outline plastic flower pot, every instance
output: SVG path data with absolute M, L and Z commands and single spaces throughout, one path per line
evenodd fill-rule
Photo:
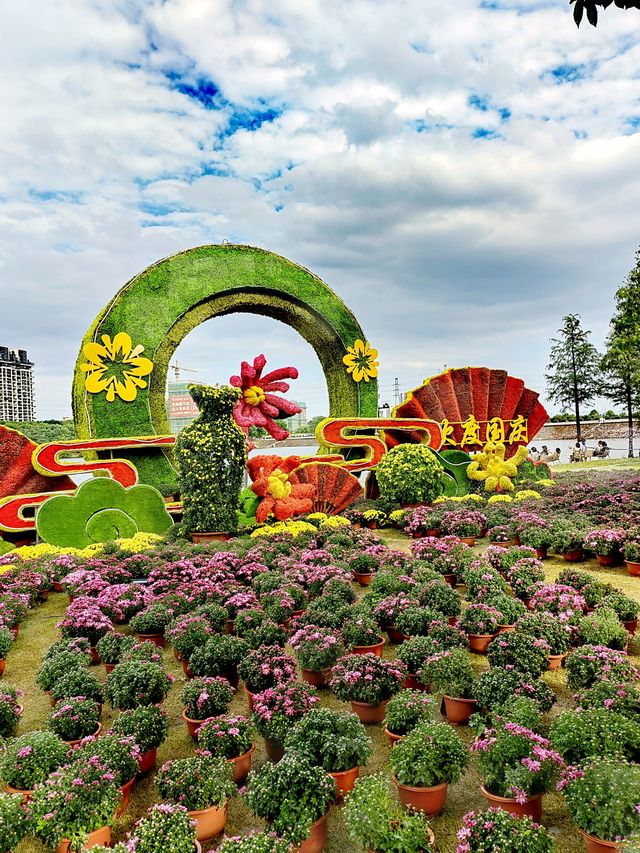
M 237 784 L 243 783 L 251 769 L 252 757 L 256 747 L 252 745 L 251 749 L 247 752 L 235 758 L 227 759 L 232 764 L 233 776 L 233 781 Z
M 326 673 L 331 671 L 321 670 L 318 671 L 301 668 L 301 674 L 304 681 L 313 686 L 318 687 L 325 687 L 327 684 L 327 678 Z
M 328 834 L 328 827 L 327 823 L 328 817 L 328 812 L 312 825 L 308 836 L 297 848 L 293 848 L 292 853 L 320 853 L 323 849 L 326 843 Z
M 228 532 L 219 531 L 215 532 L 192 532 L 190 535 L 191 541 L 195 544 L 205 543 L 213 541 L 228 541 L 232 538 Z
M 598 565 L 605 567 L 611 567 L 615 565 L 616 558 L 614 554 L 608 554 L 604 555 L 596 554 L 596 560 Z
M 455 588 L 457 581 L 457 577 L 455 573 L 451 573 L 449 574 L 445 574 L 443 577 L 445 581 L 446 582 L 453 588 Z
M 254 706 L 255 694 L 247 688 L 245 683 L 244 690 L 247 697 L 249 710 L 253 712 Z
M 108 674 L 112 672 L 116 665 L 117 664 L 112 664 L 104 663 L 105 670 L 106 674 Z
M 130 801 L 132 788 L 136 778 L 135 774 L 129 781 L 120 787 L 120 789 L 122 796 L 122 800 L 115 813 L 115 817 L 118 818 L 124 813 Z
M 345 771 L 337 772 L 328 772 L 328 775 L 332 777 L 335 780 L 337 789 L 338 801 L 342 801 L 347 793 L 353 790 L 355 782 L 359 775 L 360 769 L 358 765 Z
M 26 802 L 32 798 L 33 789 L 18 789 L 8 784 L 5 784 L 5 789 L 7 793 L 14 795 L 21 795 L 23 802 Z
M 141 642 L 147 641 L 151 642 L 159 648 L 165 648 L 165 639 L 164 634 L 153 634 L 137 633 L 136 635 Z
M 439 814 L 443 810 L 447 797 L 448 787 L 447 783 L 429 787 L 417 787 L 400 784 L 394 776 L 393 781 L 397 788 L 399 798 L 404 806 L 423 811 L 427 815 L 431 816 Z
M 206 721 L 203 719 L 193 719 L 188 717 L 186 713 L 186 707 L 182 712 L 182 717 L 185 723 L 188 730 L 190 736 L 195 740 L 197 736 L 197 729 Z
M 472 653 L 481 654 L 486 654 L 489 645 L 498 634 L 483 635 L 467 634 L 469 649 Z
M 55 592 L 62 592 L 63 590 L 62 584 L 58 581 L 54 581 L 53 583 L 53 587 Z
M 563 662 L 567 655 L 565 652 L 564 654 L 552 655 L 547 656 L 548 663 L 547 670 L 553 670 L 557 669 L 561 667 Z
M 4 658 L 0 658 L 0 676 L 2 676 L 3 675 L 5 671 L 6 661 Z
M 351 649 L 351 653 L 356 654 L 373 654 L 379 657 L 382 657 L 385 642 L 383 638 L 379 642 L 371 645 L 357 646 L 353 646 Z
M 384 732 L 391 746 L 393 746 L 403 738 L 403 735 L 398 735 L 390 731 L 385 727 Z
M 463 725 L 467 724 L 472 714 L 477 710 L 478 704 L 475 699 L 470 699 L 458 698 L 445 695 L 443 697 L 445 708 L 445 715 L 449 723 L 453 725 Z
M 101 661 L 100 657 L 95 647 L 91 645 L 90 649 L 91 657 L 91 665 L 98 665 Z
M 193 674 L 189 666 L 189 661 L 183 657 L 180 662 L 184 673 L 187 678 L 193 678 Z
M 69 744 L 69 746 L 74 746 L 80 743 L 84 738 L 84 737 L 76 739 L 68 740 L 61 738 L 65 743 Z M 99 736 L 102 730 L 102 723 L 99 722 L 96 731 L 86 736 L 95 736 L 95 737 Z
M 640 563 L 636 562 L 629 561 L 625 561 L 626 568 L 629 575 L 636 577 L 640 577 Z
M 440 528 L 431 528 L 433 529 L 428 529 L 426 535 L 428 537 L 436 538 L 440 536 Z
M 215 806 L 202 810 L 193 810 L 188 812 L 191 819 L 195 821 L 196 825 L 197 840 L 200 842 L 209 840 L 220 834 L 223 831 L 227 821 L 228 805 L 226 802 L 223 807 L 219 808 Z
M 586 853 L 621 853 L 622 849 L 616 842 L 603 840 L 589 834 L 585 831 L 578 828 L 583 838 L 585 846 Z
M 269 738 L 263 737 L 266 752 L 269 759 L 275 764 L 281 760 L 284 754 L 284 744 L 279 741 Z
M 468 545 L 472 547 L 475 546 L 476 541 L 475 537 L 459 537 L 460 541 L 461 542 Z
M 548 546 L 543 546 L 541 547 L 535 548 L 536 556 L 538 560 L 544 560 L 548 559 Z
M 390 642 L 394 644 L 401 644 L 404 640 L 404 635 L 398 630 L 391 626 L 385 626 L 383 629 L 387 634 Z
M 369 572 L 358 572 L 354 571 L 353 573 L 354 579 L 358 582 L 360 586 L 364 587 L 370 585 L 373 577 L 373 573 Z
M 500 808 L 518 817 L 528 816 L 537 823 L 541 820 L 542 812 L 542 793 L 530 796 L 524 803 L 518 803 L 515 799 L 502 797 L 492 794 L 481 784 L 480 788 L 490 807 Z
M 630 636 L 633 636 L 636 632 L 638 624 L 638 618 L 631 620 L 621 620 L 621 624 L 625 627 Z
M 515 625 L 511 624 L 506 624 L 508 625 L 498 625 L 498 633 L 505 633 L 514 632 L 515 630 Z
M 87 839 L 84 844 L 85 849 L 101 846 L 110 846 L 111 840 L 111 827 L 106 826 L 89 833 Z M 68 839 L 63 839 L 56 849 L 56 853 L 69 853 L 71 847 L 71 843 Z
M 376 706 L 369 703 L 353 701 L 352 699 L 351 704 L 352 710 L 358 717 L 363 724 L 376 724 L 382 722 L 386 715 L 387 699 Z
M 403 683 L 403 688 L 414 690 L 419 690 L 425 692 L 429 692 L 428 686 L 419 681 L 417 675 L 412 673 L 408 673 Z
M 139 773 L 144 774 L 150 771 L 155 764 L 157 752 L 157 746 L 139 755 L 138 759 Z
M 583 559 L 584 555 L 583 549 L 581 547 L 572 550 L 563 552 L 563 557 L 565 561 L 570 562 L 579 562 Z

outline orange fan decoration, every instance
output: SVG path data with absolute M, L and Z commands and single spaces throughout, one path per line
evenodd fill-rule
M 525 387 L 524 381 L 509 375 L 506 371 L 479 367 L 467 367 L 448 370 L 427 380 L 419 387 L 409 392 L 403 402 L 393 410 L 392 418 L 427 418 L 446 425 L 444 447 L 454 447 L 467 451 L 481 450 L 487 440 L 502 441 L 507 445 L 507 457 L 513 456 L 519 446 L 528 444 L 548 419 L 548 414 L 540 402 L 538 393 Z M 420 442 L 421 433 L 387 430 L 386 443 L 391 447 L 404 442 Z
M 275 455 L 258 455 L 249 460 L 247 464 L 249 475 L 253 481 L 251 488 L 254 493 L 262 498 L 256 512 L 256 522 L 263 523 L 272 513 L 278 521 L 283 521 L 295 515 L 310 512 L 312 508 L 312 498 L 314 494 L 314 487 L 296 482 L 290 475 L 301 464 L 301 458 L 297 456 L 282 457 Z
M 32 464 L 32 454 L 37 445 L 20 432 L 4 426 L 0 426 L 0 497 L 24 494 L 37 494 L 43 492 L 66 490 L 73 490 L 77 487 L 74 482 L 66 476 L 45 476 L 36 471 Z
M 363 495 L 363 490 L 357 478 L 343 468 L 329 463 L 317 462 L 305 464 L 293 471 L 289 478 L 291 483 L 308 484 L 312 485 L 314 490 L 313 511 L 329 514 L 337 514 Z

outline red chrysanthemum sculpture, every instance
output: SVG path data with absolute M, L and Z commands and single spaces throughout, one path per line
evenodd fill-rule
M 262 354 L 255 358 L 252 366 L 247 362 L 241 362 L 241 375 L 235 375 L 230 378 L 230 384 L 240 389 L 243 395 L 234 408 L 234 419 L 247 436 L 250 426 L 263 427 L 275 440 L 283 440 L 289 436 L 289 432 L 276 423 L 274 419 L 281 419 L 302 412 L 296 403 L 275 395 L 273 392 L 288 392 L 290 385 L 282 380 L 298 378 L 298 370 L 294 367 L 284 367 L 262 376 L 262 372 L 266 364 L 266 357 Z
M 258 455 L 249 460 L 247 466 L 252 481 L 251 490 L 262 499 L 256 511 L 256 522 L 263 523 L 272 513 L 278 521 L 283 521 L 295 515 L 311 511 L 315 488 L 312 484 L 290 483 L 289 474 L 301 465 L 301 460 L 299 456 L 282 457 L 274 455 Z

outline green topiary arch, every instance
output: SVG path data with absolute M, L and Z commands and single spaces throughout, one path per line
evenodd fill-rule
M 88 394 L 80 365 L 86 360 L 81 349 L 76 366 L 73 388 L 73 409 L 76 428 L 79 438 L 162 435 L 170 432 L 164 403 L 168 365 L 176 348 L 188 333 L 208 319 L 238 312 L 261 314 L 286 323 L 310 343 L 319 359 L 327 381 L 331 417 L 377 417 L 377 381 L 355 384 L 341 360 L 356 339 L 365 339 L 364 333 L 352 312 L 326 284 L 306 269 L 274 253 L 253 247 L 226 244 L 197 247 L 166 258 L 149 267 L 126 284 L 100 313 L 83 338 L 82 345 L 124 332 L 129 334 L 134 345 L 144 345 L 144 354 L 155 363 L 146 389 L 140 389 L 132 402 L 107 401 L 105 394 Z M 152 484 L 172 481 L 175 477 L 170 455 L 164 451 L 150 449 L 123 453 L 137 465 L 141 481 Z

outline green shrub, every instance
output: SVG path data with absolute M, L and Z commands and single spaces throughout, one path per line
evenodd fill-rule
M 376 476 L 382 499 L 403 503 L 431 502 L 442 493 L 444 480 L 444 469 L 434 454 L 423 444 L 401 444 L 391 449 L 381 460 L 376 470 Z
M 294 750 L 309 760 L 311 764 L 320 766 L 329 772 L 341 772 L 365 764 L 371 753 L 371 741 L 364 726 L 354 714 L 334 711 L 328 708 L 313 708 L 287 733 L 284 748 Z
M 386 707 L 385 728 L 394 734 L 403 736 L 412 730 L 419 724 L 433 718 L 435 705 L 433 697 L 422 691 L 405 689 L 390 699 Z
M 593 757 L 617 755 L 631 761 L 637 762 L 640 757 L 640 722 L 636 719 L 628 719 L 621 714 L 604 708 L 579 711 L 567 711 L 558 716 L 553 722 L 550 731 L 550 738 L 554 747 L 561 754 L 568 764 L 576 764 Z
M 563 781 L 565 788 L 564 792 L 568 811 L 573 822 L 581 829 L 589 834 L 606 841 L 614 841 L 619 838 L 626 838 L 640 831 L 640 814 L 637 807 L 640 802 L 640 766 L 628 763 L 624 760 L 606 757 L 594 759 L 579 772 L 566 777 Z
M 626 648 L 629 637 L 628 632 L 620 623 L 617 615 L 613 609 L 608 607 L 598 607 L 594 612 L 582 618 L 578 626 L 578 636 L 581 643 L 597 646 L 606 646 L 611 649 L 622 650 Z
M 390 764 L 395 777 L 400 784 L 416 787 L 431 787 L 444 783 L 453 784 L 459 780 L 469 761 L 469 753 L 466 746 L 448 723 L 426 721 L 419 724 L 391 749 Z

